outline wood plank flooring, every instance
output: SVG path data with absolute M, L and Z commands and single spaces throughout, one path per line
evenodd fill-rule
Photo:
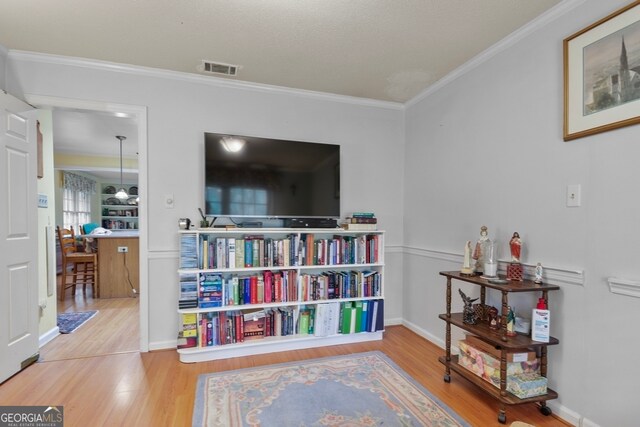
M 445 351 L 402 326 L 389 326 L 382 341 L 335 346 L 268 354 L 193 364 L 179 363 L 177 352 L 172 350 L 143 353 L 133 352 L 60 360 L 42 360 L 0 385 L 0 405 L 64 405 L 65 426 L 190 426 L 197 378 L 200 373 L 215 372 L 313 358 L 376 350 L 382 351 L 417 381 L 474 426 L 497 426 L 498 403 L 453 372 L 450 385 L 443 382 L 444 367 L 436 360 Z M 569 425 L 552 416 L 544 417 L 533 404 L 507 407 L 507 425 L 517 420 L 542 427 Z
M 137 298 L 106 298 L 94 299 L 89 288 L 86 295 L 82 295 L 80 288 L 73 297 L 68 290 L 65 301 L 57 303 L 58 313 L 97 310 L 98 314 L 72 333 L 59 335 L 40 349 L 40 361 L 51 361 L 105 355 L 126 352 L 139 352 L 139 303 Z

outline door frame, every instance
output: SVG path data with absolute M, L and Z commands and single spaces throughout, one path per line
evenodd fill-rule
M 124 113 L 132 115 L 136 118 L 138 125 L 138 184 L 140 201 L 139 206 L 139 277 L 140 283 L 139 302 L 140 352 L 149 352 L 149 298 L 148 275 L 148 171 L 147 167 L 148 151 L 147 118 L 147 106 L 120 104 L 107 102 L 55 97 L 32 94 L 23 94 L 28 103 L 42 109 L 59 108 L 79 109 L 113 113 Z

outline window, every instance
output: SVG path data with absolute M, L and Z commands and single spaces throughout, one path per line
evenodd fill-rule
M 80 234 L 80 226 L 91 222 L 91 198 L 89 193 L 82 191 L 67 189 L 63 189 L 63 223 L 65 228 L 73 227 L 76 234 Z
M 91 222 L 91 196 L 95 191 L 95 181 L 83 176 L 78 175 L 64 170 L 63 175 L 63 201 L 62 205 L 63 215 L 63 227 L 68 228 L 73 227 L 76 234 L 80 233 L 80 226 Z

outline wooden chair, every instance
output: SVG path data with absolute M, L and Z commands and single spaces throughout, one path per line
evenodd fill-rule
M 75 295 L 76 290 L 76 286 L 82 284 L 83 288 L 83 293 L 86 294 L 86 288 L 87 284 L 91 284 L 94 297 L 99 298 L 98 265 L 97 254 L 78 250 L 74 231 L 72 226 L 70 229 L 62 229 L 57 226 L 56 229 L 61 248 L 62 262 L 62 276 L 60 294 L 60 300 L 64 301 L 66 289 L 72 288 L 72 295 Z M 67 279 L 69 266 L 71 266 L 71 275 L 72 279 L 71 283 L 67 283 Z

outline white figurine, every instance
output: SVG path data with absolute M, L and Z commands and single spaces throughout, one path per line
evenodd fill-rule
M 471 241 L 467 241 L 465 247 L 464 254 L 464 258 L 463 265 L 461 270 L 461 274 L 468 275 L 473 275 L 473 269 L 471 263 Z
M 541 264 L 542 263 L 537 263 L 536 267 L 535 268 L 535 277 L 534 282 L 538 284 L 541 284 L 543 281 L 543 268 Z

